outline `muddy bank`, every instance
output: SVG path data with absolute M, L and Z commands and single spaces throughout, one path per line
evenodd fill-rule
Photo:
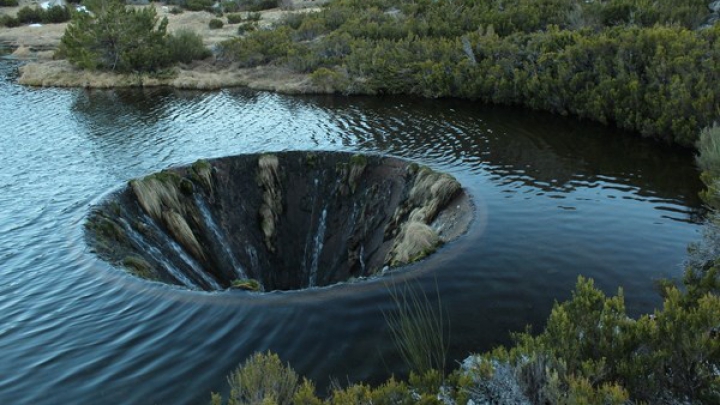
M 198 162 L 190 166 L 173 169 L 131 181 L 125 188 L 110 196 L 93 210 L 86 221 L 86 236 L 89 244 L 100 257 L 140 277 L 200 290 L 217 290 L 235 287 L 256 290 L 289 290 L 320 286 L 376 275 L 394 267 L 420 260 L 465 232 L 472 218 L 472 204 L 458 182 L 451 176 L 396 158 L 333 152 L 285 152 L 259 155 L 245 155 Z

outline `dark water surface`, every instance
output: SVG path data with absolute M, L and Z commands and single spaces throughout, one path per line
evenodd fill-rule
M 609 294 L 622 285 L 632 314 L 650 311 L 661 302 L 652 288 L 654 278 L 680 275 L 687 243 L 697 238 L 703 210 L 696 196 L 700 186 L 690 151 L 680 151 L 606 128 L 547 115 L 487 107 L 475 103 L 388 98 L 292 97 L 239 89 L 208 93 L 167 90 L 97 91 L 23 88 L 14 83 L 16 63 L 0 60 L 0 403 L 72 404 L 119 403 L 150 404 L 208 403 L 210 390 L 225 391 L 225 375 L 254 351 L 274 350 L 300 373 L 324 385 L 331 376 L 341 381 L 380 380 L 403 370 L 384 325 L 382 310 L 392 308 L 385 280 L 301 292 L 264 294 L 191 292 L 135 279 L 93 257 L 82 240 L 82 223 L 91 203 L 132 178 L 198 159 L 253 152 L 303 149 L 378 152 L 411 159 L 455 175 L 474 198 L 477 218 L 467 235 L 405 273 L 433 293 L 436 285 L 450 314 L 452 360 L 508 341 L 508 331 L 522 330 L 526 324 L 542 325 L 555 299 L 567 299 L 579 273 L 593 278 Z

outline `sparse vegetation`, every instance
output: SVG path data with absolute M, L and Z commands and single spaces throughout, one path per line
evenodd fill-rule
M 154 280 L 158 278 L 157 274 L 151 265 L 144 259 L 138 256 L 132 255 L 133 256 L 128 256 L 123 259 L 123 266 L 129 270 L 133 274 L 141 278 L 150 280 Z
M 395 305 L 395 310 L 384 313 L 387 325 L 397 349 L 403 359 L 410 369 L 418 373 L 423 374 L 433 370 L 444 372 L 446 364 L 446 356 L 448 347 L 447 328 L 445 314 L 438 292 L 434 303 L 419 286 L 407 283 L 389 288 L 390 294 Z M 443 381 L 437 381 L 438 385 Z

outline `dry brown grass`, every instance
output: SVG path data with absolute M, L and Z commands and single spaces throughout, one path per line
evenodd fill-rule
M 401 231 L 395 240 L 393 247 L 389 253 L 388 262 L 393 266 L 397 266 L 413 262 L 423 258 L 434 251 L 440 243 L 440 239 L 436 231 L 428 225 L 424 223 L 411 220 L 402 225 Z
M 259 210 L 259 214 L 261 218 L 261 226 L 265 239 L 266 245 L 270 251 L 275 251 L 273 240 L 275 233 L 277 220 L 282 212 L 282 188 L 278 172 L 279 168 L 279 161 L 276 155 L 264 155 L 259 158 L 258 165 L 258 183 L 263 189 L 263 201 Z
M 178 242 L 192 254 L 195 258 L 204 260 L 205 256 L 202 248 L 195 235 L 184 217 L 175 211 L 170 210 L 163 212 L 163 221 L 170 232 Z
M 165 209 L 171 209 L 178 212 L 184 212 L 180 199 L 179 192 L 173 183 L 168 181 L 161 181 L 153 176 L 140 180 L 134 180 L 130 182 L 133 191 L 141 206 L 154 220 L 160 220 L 162 213 Z

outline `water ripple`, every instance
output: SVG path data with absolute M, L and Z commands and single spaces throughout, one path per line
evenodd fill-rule
M 138 280 L 98 260 L 84 245 L 82 223 L 91 202 L 133 178 L 202 158 L 276 150 L 339 150 L 389 154 L 408 158 L 455 175 L 474 199 L 477 219 L 465 237 L 405 272 L 433 293 L 436 281 L 452 321 L 451 358 L 509 341 L 507 331 L 543 323 L 554 300 L 566 297 L 579 273 L 592 277 L 610 293 L 623 284 L 631 312 L 649 311 L 659 301 L 652 288 L 652 278 L 680 274 L 686 243 L 696 236 L 703 212 L 696 192 L 701 188 L 691 155 L 602 128 L 550 116 L 451 100 L 436 101 L 400 98 L 291 97 L 239 89 L 207 93 L 167 89 L 97 90 L 29 89 L 15 85 L 11 78 L 17 62 L 0 61 L 0 119 L 4 127 L 0 134 L 0 332 L 0 403 L 207 403 L 210 391 L 227 390 L 224 376 L 254 351 L 272 350 L 322 386 L 332 377 L 379 381 L 391 374 L 405 371 L 386 334 L 381 310 L 391 308 L 385 280 L 296 293 L 277 293 L 260 297 L 241 293 L 196 293 Z

